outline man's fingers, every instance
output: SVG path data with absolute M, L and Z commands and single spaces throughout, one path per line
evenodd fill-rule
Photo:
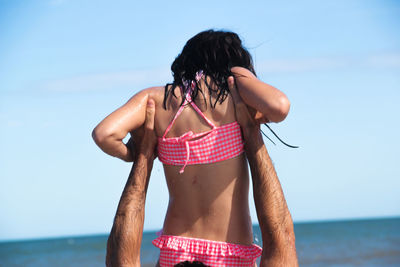
M 228 87 L 232 96 L 233 100 L 234 100 L 234 104 L 236 105 L 243 102 L 237 91 L 237 90 L 234 77 L 233 76 L 229 76 L 228 79 Z
M 246 104 L 244 103 L 237 90 L 237 89 L 234 78 L 233 76 L 229 76 L 228 79 L 228 87 L 232 96 L 235 107 L 236 113 L 240 113 L 245 112 L 243 113 L 248 113 Z
M 237 90 L 237 89 L 234 78 L 235 77 L 229 76 L 227 82 L 228 80 L 228 87 L 232 96 L 235 108 L 236 117 L 238 122 L 242 127 L 246 127 L 253 124 L 251 115 L 250 114 L 246 104 L 244 103 Z
M 237 121 L 242 128 L 243 136 L 245 140 L 249 139 L 251 135 L 251 132 L 255 130 L 255 131 L 259 132 L 257 128 L 260 126 L 256 123 L 247 106 L 240 96 L 237 90 L 234 78 L 230 76 L 227 81 L 228 81 L 228 86 L 234 102 L 236 118 Z
M 145 124 L 144 124 L 146 129 L 150 130 L 154 130 L 154 123 L 155 107 L 155 103 L 153 99 L 149 98 L 147 102 L 146 111 L 146 113 Z

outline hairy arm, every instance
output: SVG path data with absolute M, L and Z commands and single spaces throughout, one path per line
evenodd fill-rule
M 139 155 L 132 169 L 120 200 L 116 214 L 114 219 L 114 223 L 107 243 L 107 249 L 106 266 L 140 266 L 140 248 L 143 230 L 144 216 L 144 209 L 148 182 L 152 166 L 152 162 L 151 162 L 143 156 Z
M 263 251 L 261 259 L 261 267 L 270 266 L 298 266 L 295 244 L 295 238 L 292 219 L 278 178 L 276 172 L 263 141 L 260 131 L 259 125 L 250 114 L 246 105 L 240 97 L 236 90 L 234 78 L 230 77 L 228 80 L 229 87 L 234 101 L 237 120 L 241 126 L 245 143 L 245 150 L 249 163 L 251 171 L 253 184 L 253 194 L 259 223 L 262 234 L 263 246 Z
M 298 266 L 295 244 L 295 236 L 293 226 L 293 222 L 278 178 L 276 172 L 263 141 L 259 131 L 249 134 L 246 140 L 251 140 L 251 142 L 246 142 L 246 151 L 252 175 L 254 199 L 258 218 L 262 234 L 263 246 L 263 253 L 261 259 L 261 267 L 266 266 Z
M 146 194 L 150 176 L 153 165 L 154 155 L 154 151 L 157 140 L 154 131 L 154 100 L 149 100 L 147 106 L 143 137 L 139 138 L 139 142 L 135 143 L 140 147 L 135 147 L 138 152 L 133 166 L 122 194 L 114 220 L 113 226 L 107 242 L 107 247 L 106 264 L 108 267 L 113 266 L 140 266 L 140 249 L 142 237 L 144 220 L 144 214 Z
M 268 122 L 279 122 L 284 120 L 288 114 L 290 107 L 290 102 L 284 93 L 272 86 L 259 80 L 253 73 L 246 69 L 241 67 L 233 67 L 231 70 L 235 78 L 235 82 L 240 96 L 247 105 L 253 108 L 261 113 Z

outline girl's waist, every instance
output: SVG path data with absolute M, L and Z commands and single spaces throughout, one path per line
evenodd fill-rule
M 243 207 L 242 209 L 229 212 L 228 210 L 211 210 L 208 212 L 201 212 L 194 210 L 190 212 L 186 211 L 176 211 L 170 204 L 166 216 L 164 223 L 163 232 L 164 235 L 182 236 L 194 238 L 198 238 L 239 244 L 248 245 L 253 243 L 252 225 L 248 207 Z

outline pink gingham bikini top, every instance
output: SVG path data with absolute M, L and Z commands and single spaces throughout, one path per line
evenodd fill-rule
M 163 136 L 158 138 L 158 156 L 161 162 L 168 165 L 183 165 L 179 173 L 183 173 L 186 166 L 187 165 L 212 163 L 229 159 L 238 156 L 244 151 L 244 147 L 241 132 L 240 126 L 236 121 L 231 123 L 220 126 L 214 125 L 201 111 L 191 99 L 190 94 L 190 90 L 187 90 L 185 101 L 180 107 L 175 116 L 167 128 Z M 190 104 L 199 114 L 213 128 L 207 132 L 196 133 L 189 131 L 178 137 L 173 137 L 167 138 L 166 136 L 177 118 L 181 113 L 187 104 Z M 191 89 L 195 88 L 194 82 L 191 82 Z

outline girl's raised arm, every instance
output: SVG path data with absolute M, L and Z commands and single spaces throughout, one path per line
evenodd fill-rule
M 286 117 L 290 108 L 290 102 L 284 93 L 272 86 L 265 83 L 260 80 L 251 72 L 245 68 L 241 67 L 233 67 L 231 70 L 235 78 L 235 81 L 240 95 L 245 103 L 263 114 L 264 117 L 270 122 L 282 122 Z
M 133 161 L 131 153 L 127 147 L 123 142 L 128 133 L 140 127 L 144 123 L 145 119 L 146 104 L 152 88 L 150 88 L 139 92 L 135 95 L 125 104 L 109 115 L 98 124 L 92 132 L 92 136 L 95 142 L 105 153 L 123 160 L 129 162 Z

